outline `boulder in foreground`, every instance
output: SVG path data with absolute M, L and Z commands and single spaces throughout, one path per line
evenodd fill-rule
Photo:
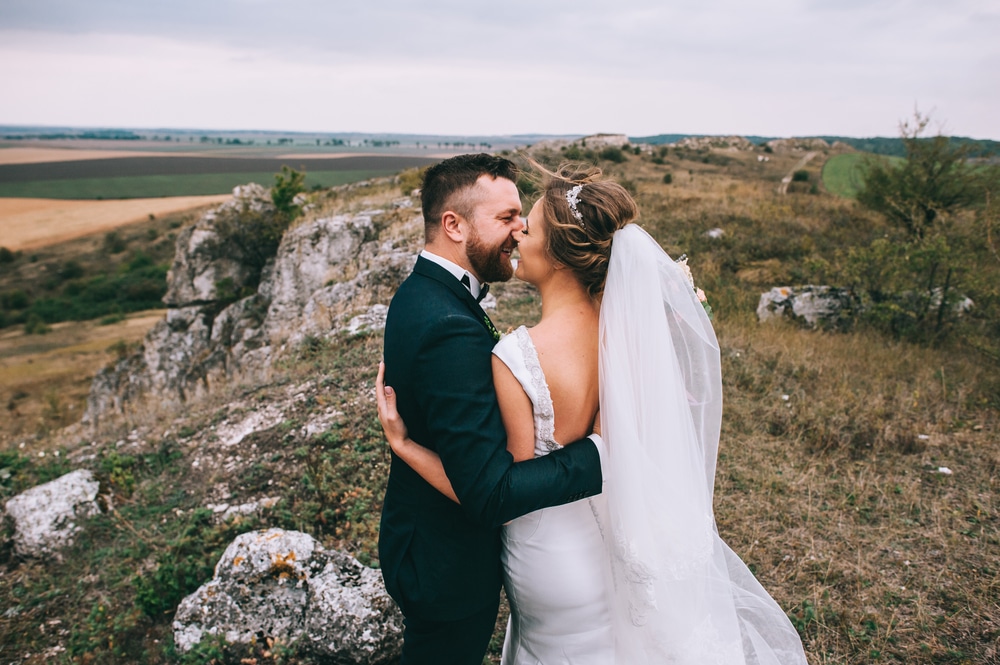
M 175 643 L 180 651 L 188 652 L 206 636 L 220 638 L 231 644 L 253 644 L 272 639 L 332 663 L 378 665 L 398 660 L 402 645 L 402 615 L 386 592 L 379 571 L 367 567 L 345 553 L 324 549 L 310 535 L 301 532 L 270 529 L 241 534 L 226 550 L 216 566 L 215 577 L 181 602 L 173 624 Z

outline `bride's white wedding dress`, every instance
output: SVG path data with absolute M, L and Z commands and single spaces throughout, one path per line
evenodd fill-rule
M 605 510 L 603 496 L 535 511 L 504 525 L 502 558 L 505 574 L 505 586 L 511 607 L 502 660 L 502 665 L 607 665 L 614 662 L 614 652 L 609 589 L 611 568 L 596 515 Z M 526 329 L 521 327 L 500 341 L 493 350 L 519 381 L 533 406 L 536 458 L 560 447 L 554 439 L 554 417 L 551 397 L 534 346 Z
M 722 409 L 721 358 L 714 331 L 688 276 L 638 225 L 631 224 L 615 233 L 600 315 L 600 400 L 603 435 L 608 451 L 602 496 L 533 512 L 509 523 L 503 532 L 505 582 L 512 609 L 504 649 L 502 665 L 650 665 L 657 663 L 693 665 L 807 665 L 800 638 L 785 614 L 716 532 L 712 502 Z M 493 350 L 518 379 L 533 404 L 536 456 L 554 450 L 552 402 L 536 352 L 525 328 L 501 340 Z

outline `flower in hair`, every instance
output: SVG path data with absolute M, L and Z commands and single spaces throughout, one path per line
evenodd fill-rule
M 577 207 L 579 194 L 583 188 L 583 184 L 578 184 L 566 192 L 566 200 L 573 216 L 577 220 L 581 227 L 583 227 L 583 216 Z

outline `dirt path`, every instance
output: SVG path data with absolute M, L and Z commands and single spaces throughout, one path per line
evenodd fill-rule
M 162 215 L 222 202 L 229 199 L 230 195 L 218 195 L 96 201 L 14 198 L 0 198 L 0 245 L 14 251 L 34 249 L 92 234 L 111 230 L 146 218 L 150 215 Z
M 800 170 L 819 153 L 814 151 L 806 154 L 790 171 L 782 180 L 777 192 L 782 195 L 787 194 L 788 186 L 792 181 L 795 171 Z

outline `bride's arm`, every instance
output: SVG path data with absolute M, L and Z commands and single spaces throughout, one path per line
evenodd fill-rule
M 528 396 L 517 379 L 506 364 L 494 354 L 492 361 L 494 384 L 503 422 L 507 435 L 507 448 L 516 462 L 532 459 L 534 455 L 534 424 L 532 406 Z
M 385 364 L 381 362 L 376 382 L 378 414 L 386 437 L 394 453 L 438 491 L 456 503 L 460 503 L 450 481 L 447 476 L 440 458 L 436 453 L 412 440 L 407 435 L 406 427 L 396 408 L 396 396 L 392 388 L 384 385 Z

